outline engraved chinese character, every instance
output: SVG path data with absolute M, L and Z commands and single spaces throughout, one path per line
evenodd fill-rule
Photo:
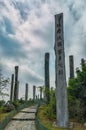
M 62 58 L 61 56 L 61 54 L 58 59 L 60 62 Z
M 57 34 L 57 38 L 58 42 L 59 40 L 63 40 L 62 39 L 61 35 L 58 36 Z
M 57 33 L 61 33 L 61 28 L 58 28 Z
M 63 69 L 59 70 L 58 74 L 61 76 L 62 74 L 63 76 L 63 70 L 61 70 Z
M 61 69 L 63 66 L 63 65 L 64 64 L 60 63 L 57 65 L 60 66 Z
M 61 25 L 61 17 L 62 19 L 61 14 L 58 18 L 58 22 L 57 27 L 60 27 Z
M 57 43 L 58 47 L 62 46 L 62 42 L 61 41 Z
M 59 55 L 63 54 L 62 53 L 62 49 L 59 49 L 58 52 Z

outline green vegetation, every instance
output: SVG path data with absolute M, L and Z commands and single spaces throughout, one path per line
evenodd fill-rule
M 74 121 L 73 128 L 68 128 L 70 129 L 66 128 L 59 128 L 55 126 L 56 119 L 52 118 L 53 119 L 49 119 L 46 114 L 45 115 L 48 105 L 43 105 L 45 106 L 42 106 L 39 108 L 37 116 L 40 121 L 41 124 L 50 130 L 86 130 L 86 127 L 82 126 L 82 124 L 75 122 Z
M 80 69 L 76 69 L 76 72 L 77 76 L 75 78 L 71 79 L 69 79 L 68 88 L 67 86 L 68 94 L 68 103 L 69 115 L 69 119 L 73 127 L 72 130 L 86 130 L 86 126 L 83 125 L 86 124 L 86 63 L 83 63 L 81 71 Z M 46 94 L 49 94 L 50 98 L 49 104 L 48 102 L 47 105 L 43 106 L 40 107 L 38 113 L 38 115 L 37 115 L 40 120 L 42 124 L 50 130 L 63 130 L 63 128 L 61 129 L 62 128 L 58 128 L 54 126 L 53 125 L 55 121 L 56 123 L 56 103 L 55 94 L 55 90 L 51 88 L 51 90 Z
M 54 118 L 50 119 L 49 120 L 49 116 L 47 117 L 46 113 L 49 106 L 47 105 L 43 106 L 42 106 L 39 108 L 37 117 L 40 119 L 41 123 L 42 124 L 47 128 L 50 130 L 66 130 L 68 129 L 58 128 L 54 126 L 53 125 L 55 121 L 55 119 Z
M 2 122 L 9 113 L 0 113 L 0 124 Z
M 83 123 L 86 122 L 86 64 L 85 62 L 82 66 L 82 70 L 78 69 L 76 70 L 77 76 L 76 78 L 72 79 L 69 80 L 68 93 L 69 108 L 69 112 L 70 118 L 72 118 L 79 122 Z
M 9 113 L 4 111 L 4 107 L 3 106 L 5 102 L 3 101 L 5 100 L 1 100 L 0 103 L 0 124 L 2 122 Z
M 4 98 L 2 97 L 6 96 L 10 96 L 4 91 L 6 91 L 9 83 L 9 78 L 5 78 L 2 73 L 2 70 L 0 68 L 0 97 Z
M 50 94 L 49 98 L 50 96 L 50 100 L 48 104 L 47 106 L 46 104 L 46 108 L 44 113 L 50 120 L 51 118 L 51 120 L 56 118 L 56 104 L 55 91 L 52 87 L 51 90 L 47 93 Z
M 3 130 L 7 124 L 11 121 L 12 117 L 15 115 L 21 110 L 25 108 L 34 104 L 34 102 L 32 101 L 28 101 L 24 103 L 20 105 L 20 106 L 13 110 L 9 112 L 5 113 L 5 111 L 3 114 L 3 108 L 0 114 L 0 116 L 2 119 L 0 121 L 1 121 L 0 124 L 0 130 Z
M 25 108 L 27 104 L 28 105 L 33 104 L 33 101 L 29 101 L 25 102 L 25 101 L 21 99 L 16 101 L 15 101 L 11 103 L 9 102 L 5 103 L 5 101 L 3 100 L 0 101 L 0 124 L 6 117 L 7 116 L 13 111 L 13 110 L 18 111 L 18 109 L 22 108 L 22 106 L 25 106 Z

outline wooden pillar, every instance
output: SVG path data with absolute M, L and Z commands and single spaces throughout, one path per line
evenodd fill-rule
M 45 99 L 48 104 L 50 100 L 49 89 L 50 91 L 50 84 L 49 71 L 49 56 L 50 58 L 49 53 L 45 53 Z
M 26 83 L 25 95 L 25 101 L 29 100 L 28 99 L 28 83 Z
M 42 87 L 40 87 L 40 99 L 42 99 Z
M 14 94 L 14 100 L 17 100 L 18 96 L 17 93 L 18 95 L 18 71 L 19 67 L 17 66 L 15 66 L 15 81 Z
M 69 62 L 70 74 L 70 79 L 74 78 L 74 59 L 73 55 L 70 55 L 69 58 Z
M 83 70 L 85 65 L 85 61 L 82 57 L 81 62 L 81 66 L 83 72 Z
M 12 102 L 13 101 L 14 91 L 14 74 L 12 74 L 11 79 L 11 83 L 10 96 L 10 101 Z
M 17 81 L 17 100 L 19 97 L 19 81 Z
M 56 118 L 58 127 L 62 127 L 64 128 L 68 127 L 68 107 L 67 96 L 66 79 L 65 64 L 65 59 L 64 44 L 63 26 L 63 13 L 56 15 L 55 16 L 55 49 L 54 47 L 55 51 L 55 64 L 56 80 Z
M 33 86 L 33 101 L 35 101 L 36 91 L 36 86 Z

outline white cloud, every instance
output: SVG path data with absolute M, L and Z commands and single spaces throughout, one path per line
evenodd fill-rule
M 3 34 L 12 39 L 12 40 L 16 39 L 21 48 L 22 53 L 26 55 L 26 57 L 23 57 L 19 55 L 18 57 L 13 56 L 8 56 L 9 60 L 5 58 L 7 58 L 3 52 L 3 50 L 0 51 L 3 57 L 2 59 L 6 62 L 2 63 L 6 65 L 9 70 L 11 65 L 11 73 L 13 70 L 14 65 L 20 65 L 21 71 L 20 70 L 21 75 L 21 79 L 25 80 L 24 77 L 31 80 L 31 83 L 34 82 L 37 84 L 41 82 L 43 85 L 44 69 L 44 53 L 48 50 L 51 54 L 50 68 L 51 78 L 50 76 L 51 82 L 51 86 L 54 86 L 55 79 L 54 66 L 54 57 L 54 52 L 53 48 L 54 44 L 54 15 L 58 13 L 63 12 L 64 14 L 64 29 L 65 35 L 64 33 L 66 57 L 67 77 L 68 80 L 68 55 L 73 54 L 75 58 L 75 67 L 80 64 L 80 59 L 83 58 L 81 57 L 86 58 L 86 52 L 84 51 L 86 47 L 85 41 L 86 41 L 85 35 L 86 31 L 86 26 L 85 22 L 86 16 L 85 0 L 75 0 L 59 0 L 61 1 L 53 0 L 22 0 L 21 2 L 18 0 L 5 0 L 1 2 L 5 4 L 6 5 L 0 7 L 0 25 L 2 22 L 2 26 L 0 30 L 2 30 Z M 5 26 L 4 17 L 8 18 L 12 25 L 12 29 L 14 30 L 14 33 L 8 33 Z M 37 79 L 37 83 L 36 82 Z

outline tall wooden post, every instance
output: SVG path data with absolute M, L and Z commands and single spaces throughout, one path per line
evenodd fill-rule
M 35 101 L 36 91 L 36 86 L 33 86 L 33 101 Z
M 17 81 L 17 91 L 16 95 L 18 96 L 16 96 L 18 100 L 19 96 L 19 81 Z
M 45 99 L 47 103 L 50 101 L 49 91 L 50 87 L 50 83 L 49 74 L 49 53 L 45 53 Z
M 74 59 L 73 55 L 70 55 L 69 58 L 69 62 L 70 74 L 70 79 L 74 78 Z
M 11 83 L 10 96 L 10 100 L 12 103 L 13 99 L 14 93 L 13 94 L 14 90 L 14 74 L 12 74 L 11 79 Z
M 28 99 L 28 83 L 26 83 L 25 95 L 25 101 L 29 100 Z
M 40 87 L 40 99 L 42 99 L 42 87 Z
M 55 49 L 54 47 L 55 51 L 55 56 L 56 56 L 55 60 L 55 64 L 56 80 L 56 105 L 57 121 L 57 125 L 60 127 L 68 127 L 68 107 L 67 96 L 66 81 L 65 65 L 65 60 L 64 45 L 63 27 L 63 14 L 61 13 L 62 14 L 55 15 Z
M 18 68 L 20 67 L 16 66 L 15 67 L 15 82 L 14 95 L 14 100 L 17 100 L 18 96 L 17 93 L 18 95 Z
M 83 71 L 85 65 L 85 61 L 82 57 L 81 62 L 81 67 Z

